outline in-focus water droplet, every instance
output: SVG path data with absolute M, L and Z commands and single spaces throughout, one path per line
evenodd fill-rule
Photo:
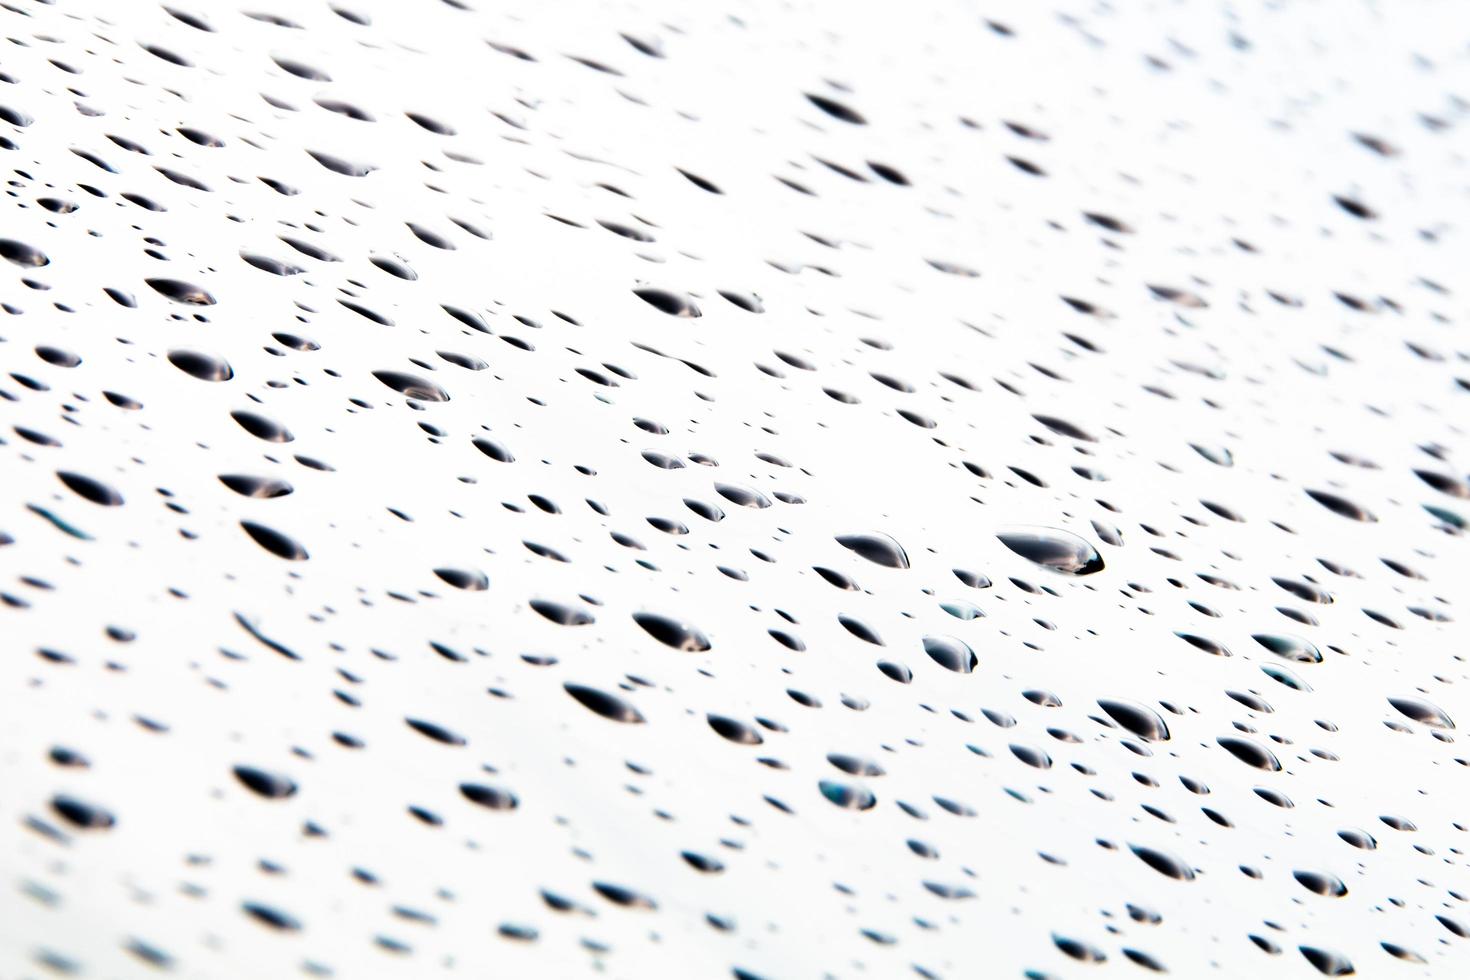
M 1023 527 L 1018 526 L 999 531 L 997 537 L 1012 551 L 1037 564 L 1055 571 L 1077 576 L 1093 574 L 1102 570 L 1105 564 L 1096 549 L 1079 536 L 1063 530 L 1043 527 Z

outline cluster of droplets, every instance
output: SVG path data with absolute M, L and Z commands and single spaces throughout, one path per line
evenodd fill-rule
M 1049 977 L 1094 963 L 1176 975 L 1454 975 L 1470 953 L 1459 686 L 1467 681 L 1459 618 L 1470 483 L 1460 451 L 1470 378 L 1451 277 L 1459 161 L 1446 141 L 1470 109 L 1433 80 L 1372 97 L 1390 138 L 1339 125 L 1366 83 L 1332 79 L 1332 96 L 1260 89 L 1296 53 L 1269 38 L 1324 31 L 1323 64 L 1356 68 L 1361 22 L 1250 20 L 1137 44 L 1133 14 L 919 12 L 901 27 L 857 12 L 840 24 L 767 4 L 752 16 L 683 9 L 565 12 L 357 2 L 269 12 L 64 2 L 8 5 L 0 91 L 0 158 L 8 173 L 0 389 L 7 482 L 0 527 L 7 705 L 4 881 L 15 928 L 0 943 L 0 974 L 281 976 L 578 975 Z M 1285 161 L 1247 190 L 1229 151 L 1255 138 Z M 1046 79 L 1043 63 L 1078 59 L 1077 78 Z

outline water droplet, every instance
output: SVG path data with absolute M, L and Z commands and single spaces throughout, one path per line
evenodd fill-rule
M 56 795 L 51 802 L 52 809 L 71 826 L 83 830 L 99 830 L 110 829 L 117 821 L 112 813 L 98 805 L 69 795 Z
M 1429 727 L 1445 730 L 1455 729 L 1454 723 L 1443 710 L 1421 698 L 1391 697 L 1387 700 L 1400 713 Z
M 818 785 L 822 794 L 828 801 L 841 808 L 856 810 L 870 810 L 876 805 L 876 796 L 870 791 L 863 787 L 831 780 L 821 780 Z
M 284 799 L 295 794 L 297 787 L 294 781 L 282 774 L 244 765 L 238 765 L 233 768 L 234 775 L 244 786 L 259 796 L 271 799 Z
M 1146 706 L 1135 702 L 1116 699 L 1099 699 L 1097 702 L 1107 715 L 1129 732 L 1147 741 L 1167 741 L 1170 737 L 1168 726 L 1159 714 Z
M 1279 760 L 1269 749 L 1249 739 L 1232 736 L 1223 736 L 1216 739 L 1217 743 L 1240 761 L 1266 771 L 1278 771 L 1282 768 Z
M 305 561 L 308 557 L 307 552 L 299 544 L 283 533 L 267 526 L 251 521 L 240 521 L 241 526 L 250 537 L 265 550 L 281 558 L 291 561 Z
M 643 723 L 645 719 L 641 713 L 624 699 L 604 691 L 580 684 L 568 683 L 564 685 L 566 692 L 583 705 L 595 713 L 611 720 L 626 723 Z
M 151 288 L 173 301 L 188 305 L 201 306 L 214 305 L 216 301 L 212 295 L 201 287 L 184 281 L 168 278 L 150 278 L 145 280 Z
M 1129 844 L 1131 851 L 1151 868 L 1166 876 L 1180 880 L 1189 881 L 1194 880 L 1195 876 L 1193 869 L 1174 855 L 1157 849 L 1135 844 Z
M 1328 872 L 1301 870 L 1294 870 L 1293 876 L 1299 884 L 1308 890 L 1327 897 L 1340 897 L 1347 894 L 1348 890 L 1342 880 L 1335 875 Z
M 693 318 L 703 315 L 700 310 L 689 297 L 662 289 L 651 288 L 634 289 L 634 293 L 650 305 L 663 312 L 676 317 Z
M 44 267 L 50 263 L 50 259 L 38 249 L 19 241 L 6 238 L 0 238 L 0 257 L 18 266 L 30 268 Z
M 971 673 L 978 664 L 978 659 L 969 645 L 958 639 L 950 636 L 935 635 L 923 637 L 923 649 L 933 661 L 946 669 L 958 673 Z
M 461 794 L 469 801 L 487 809 L 506 811 L 516 809 L 520 803 L 513 793 L 501 788 L 475 783 L 461 783 L 459 787 Z
M 1313 664 L 1322 662 L 1323 656 L 1315 644 L 1303 638 L 1284 634 L 1262 634 L 1252 634 L 1253 639 L 1259 644 L 1280 657 L 1298 663 Z
M 710 641 L 695 627 L 663 614 L 644 612 L 634 613 L 633 618 L 648 634 L 663 644 L 684 652 L 703 652 L 711 649 Z
M 82 474 L 66 471 L 58 471 L 57 476 L 66 487 L 81 497 L 93 503 L 107 507 L 120 506 L 125 502 L 122 495 L 115 489 L 91 477 Z
M 1063 530 L 1041 527 L 1012 527 L 998 533 L 997 537 L 1012 551 L 1037 564 L 1059 572 L 1078 576 L 1092 574 L 1102 570 L 1105 564 L 1096 549 L 1079 536 Z
M 175 349 L 168 352 L 168 361 L 182 371 L 200 380 L 215 382 L 229 381 L 234 375 L 233 369 L 227 362 L 216 356 L 197 351 L 181 349 Z
M 906 569 L 910 567 L 907 554 L 897 541 L 886 535 L 874 532 L 844 535 L 836 537 L 838 543 L 869 561 L 889 568 Z
M 1363 522 L 1376 522 L 1377 518 L 1366 509 L 1339 495 L 1326 491 L 1308 489 L 1306 494 L 1324 507 L 1344 517 Z
M 373 376 L 385 385 L 409 398 L 430 402 L 446 402 L 450 400 L 447 392 L 437 384 L 417 376 L 395 371 L 381 370 L 373 372 Z

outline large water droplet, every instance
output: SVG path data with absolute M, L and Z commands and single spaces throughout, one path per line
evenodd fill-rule
M 1103 560 L 1095 548 L 1080 536 L 1058 529 L 1042 527 L 1026 527 L 1016 526 L 998 532 L 997 536 L 1010 550 L 1039 565 L 1063 573 L 1080 576 L 1096 573 L 1104 568 Z

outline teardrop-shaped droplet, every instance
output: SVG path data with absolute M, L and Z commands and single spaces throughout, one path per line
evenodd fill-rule
M 57 476 L 67 488 L 90 502 L 103 506 L 121 506 L 125 500 L 118 491 L 96 479 L 82 474 L 65 471 L 58 471 Z
M 465 591 L 483 591 L 489 588 L 489 581 L 485 573 L 477 570 L 469 570 L 454 568 L 435 568 L 434 572 L 439 578 L 454 587 Z
M 715 714 L 707 714 L 707 721 L 710 727 L 722 737 L 729 741 L 744 745 L 758 745 L 763 743 L 764 739 L 760 732 L 755 727 L 737 719 Z
M 379 381 L 409 398 L 430 402 L 446 402 L 450 400 L 448 394 L 442 387 L 435 383 L 417 376 L 390 370 L 381 370 L 372 372 Z
M 1336 875 L 1329 872 L 1306 870 L 1294 870 L 1293 876 L 1303 887 L 1317 894 L 1329 897 L 1340 897 L 1347 894 L 1348 890 L 1344 882 Z
M 1154 710 L 1136 702 L 1117 699 L 1099 699 L 1097 703 L 1115 722 L 1136 736 L 1147 741 L 1169 741 L 1170 735 L 1168 727 L 1163 718 Z
M 504 811 L 515 810 L 519 804 L 517 797 L 509 791 L 498 787 L 474 783 L 461 783 L 459 787 L 461 794 L 469 801 L 487 809 Z
M 563 687 L 571 696 L 585 707 L 597 714 L 614 721 L 632 724 L 643 723 L 645 719 L 637 709 L 621 697 L 589 686 L 567 682 Z
M 640 612 L 633 615 L 634 620 L 650 635 L 666 645 L 685 652 L 702 652 L 711 649 L 711 644 L 701 631 L 689 624 L 661 614 L 645 612 Z
M 871 791 L 863 787 L 832 780 L 821 780 L 818 785 L 823 796 L 834 804 L 845 809 L 860 810 L 870 810 L 876 803 L 876 797 Z
M 292 561 L 302 561 L 308 559 L 308 554 L 304 548 L 285 534 L 267 526 L 251 521 L 241 521 L 241 526 L 252 539 L 264 549 L 281 558 Z
M 656 288 L 641 288 L 633 290 L 635 294 L 652 306 L 672 316 L 693 318 L 702 316 L 700 309 L 688 296 Z
M 223 358 L 197 351 L 184 349 L 169 350 L 167 357 L 170 363 L 184 372 L 200 380 L 215 382 L 229 381 L 234 375 L 232 368 Z
M 1310 664 L 1321 663 L 1323 656 L 1317 646 L 1304 638 L 1285 634 L 1253 634 L 1252 638 L 1259 644 L 1277 655 L 1294 662 Z
M 998 532 L 997 537 L 1010 550 L 1039 565 L 1067 574 L 1081 576 L 1095 573 L 1104 569 L 1104 562 L 1096 548 L 1079 536 L 1064 530 L 1038 526 L 1016 526 Z
M 1435 728 L 1447 730 L 1454 729 L 1455 725 L 1448 715 L 1440 708 L 1421 698 L 1399 697 L 1391 697 L 1387 699 L 1391 705 L 1402 714 L 1425 725 Z
M 839 544 L 871 562 L 890 568 L 905 569 L 910 567 L 908 556 L 900 544 L 895 540 L 887 535 L 875 532 L 862 533 L 838 536 L 836 540 Z
M 112 813 L 99 805 L 65 794 L 53 797 L 51 804 L 53 810 L 75 828 L 86 830 L 110 829 L 116 821 Z
M 1194 871 L 1189 865 L 1173 855 L 1161 850 L 1136 844 L 1129 844 L 1131 851 L 1150 867 L 1161 874 L 1180 880 L 1189 881 L 1195 879 Z
M 240 782 L 257 795 L 270 799 L 283 799 L 293 795 L 297 788 L 295 782 L 285 775 L 246 765 L 234 766 L 233 773 Z
M 1340 495 L 1326 491 L 1309 489 L 1305 492 L 1314 500 L 1326 508 L 1341 516 L 1357 521 L 1368 523 L 1376 522 L 1377 518 L 1368 510 Z
M 971 673 L 979 662 L 973 650 L 967 643 L 954 637 L 942 635 L 931 635 L 923 638 L 923 647 L 927 655 L 936 663 L 948 670 L 958 673 Z
M 49 264 L 50 260 L 42 251 L 22 242 L 6 238 L 0 238 L 0 257 L 16 265 L 31 268 L 43 267 Z
M 1280 762 L 1271 750 L 1249 739 L 1233 736 L 1221 736 L 1215 741 L 1240 761 L 1265 771 L 1278 771 L 1282 768 Z
M 215 299 L 209 292 L 201 287 L 184 281 L 168 278 L 148 278 L 145 282 L 156 291 L 170 299 L 183 304 L 202 306 L 215 304 Z
M 242 496 L 258 499 L 272 499 L 292 494 L 293 488 L 287 481 L 275 478 L 242 474 L 220 474 L 219 479 L 229 489 Z

